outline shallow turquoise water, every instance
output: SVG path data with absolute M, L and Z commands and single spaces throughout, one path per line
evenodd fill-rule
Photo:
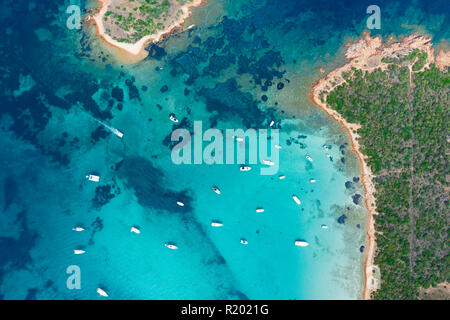
M 311 84 L 319 78 L 318 67 L 330 70 L 342 62 L 342 47 L 346 39 L 358 37 L 365 26 L 365 5 L 322 1 L 216 1 L 196 10 L 191 20 L 198 27 L 172 37 L 150 50 L 152 56 L 134 66 L 115 61 L 95 37 L 92 27 L 77 32 L 65 29 L 65 6 L 48 0 L 35 7 L 18 0 L 1 19 L 10 29 L 5 34 L 7 47 L 2 47 L 2 65 L 7 65 L 2 83 L 1 140 L 1 179 L 0 270 L 0 297 L 7 299 L 97 299 L 96 287 L 104 288 L 113 299 L 359 299 L 362 283 L 362 247 L 367 210 L 363 206 L 354 204 L 352 196 L 363 193 L 359 182 L 346 189 L 346 182 L 360 176 L 355 157 L 349 149 L 346 134 L 307 98 Z M 187 129 L 196 120 L 201 120 L 205 128 L 266 128 L 273 118 L 280 129 L 280 173 L 287 179 L 260 175 L 257 165 L 249 172 L 241 172 L 237 165 L 174 165 L 170 158 L 170 147 L 163 142 L 174 128 L 168 117 L 173 111 Z M 438 41 L 448 39 L 447 14 L 437 5 L 388 1 L 383 7 L 383 36 L 408 33 L 419 23 Z M 66 267 L 77 264 L 81 270 L 81 290 L 69 290 L 66 286 Z M 103 132 L 88 113 L 124 132 L 123 140 Z M 30 76 L 36 83 L 17 98 L 11 93 L 21 85 L 20 74 Z M 24 26 L 13 22 L 13 14 L 24 10 L 34 13 Z M 90 183 L 83 177 L 90 173 L 101 175 L 100 184 Z M 296 239 L 305 239 L 310 245 L 304 249 L 292 245 Z M 173 240 L 181 249 L 172 252 L 163 246 Z M 223 221 L 223 228 L 211 228 L 212 219 Z M 76 225 L 86 226 L 84 233 L 70 231 Z M 72 253 L 75 248 L 85 249 L 87 254 L 76 256 Z M 298 207 L 290 197 L 297 194 L 303 203 Z M 211 191 L 211 185 L 218 185 L 222 192 L 220 196 Z M 138 226 L 142 232 L 138 235 L 129 232 L 131 226 Z M 327 156 L 323 144 L 329 145 L 333 162 Z M 248 239 L 248 246 L 240 245 L 240 238 Z M 265 213 L 255 213 L 256 207 L 264 207 Z M 306 154 L 315 159 L 312 164 L 305 159 Z M 181 199 L 186 207 L 175 205 Z M 345 223 L 337 222 L 345 214 Z

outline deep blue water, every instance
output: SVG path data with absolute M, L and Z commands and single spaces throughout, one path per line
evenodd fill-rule
M 76 31 L 67 29 L 65 8 L 70 4 L 93 7 L 84 1 L 4 1 L 0 21 L 2 26 L 0 100 L 0 288 L 0 299 L 97 299 L 96 287 L 104 288 L 114 299 L 296 299 L 359 298 L 362 284 L 362 264 L 366 211 L 362 202 L 354 203 L 354 196 L 362 193 L 357 163 L 343 131 L 310 102 L 308 93 L 312 83 L 319 78 L 318 67 L 324 67 L 328 72 L 343 62 L 342 54 L 345 41 L 359 37 L 365 28 L 367 1 L 211 0 L 206 6 L 196 9 L 191 19 L 196 27 L 147 48 L 150 56 L 136 64 L 126 64 L 116 60 L 96 37 L 92 25 Z M 265 128 L 272 119 L 280 132 L 280 173 L 287 177 L 280 181 L 277 176 L 260 176 L 257 165 L 248 173 L 240 172 L 237 165 L 174 165 L 170 158 L 170 134 L 177 126 L 191 130 L 195 120 L 202 120 L 205 128 Z M 371 33 L 384 36 L 423 32 L 431 34 L 436 45 L 449 39 L 449 14 L 447 1 L 376 1 L 382 13 L 382 28 Z M 66 286 L 66 267 L 77 264 L 81 271 L 81 290 L 69 290 Z M 119 129 L 125 134 L 121 140 L 104 129 L 92 116 Z M 89 183 L 84 177 L 91 173 L 101 175 L 100 183 Z M 293 246 L 293 240 L 306 239 L 310 245 L 304 249 Z M 172 252 L 163 245 L 171 240 L 181 248 Z M 211 219 L 223 221 L 224 228 L 210 228 Z M 302 203 L 299 207 L 290 199 L 293 192 L 301 197 Z M 210 190 L 212 185 L 219 185 L 222 191 L 220 197 Z M 137 235 L 129 232 L 132 225 L 139 227 L 143 233 Z M 323 144 L 328 144 L 333 161 L 326 157 Z M 173 124 L 168 118 L 174 112 L 181 122 Z M 70 229 L 77 225 L 85 226 L 85 232 L 75 232 Z M 74 256 L 73 249 L 85 249 L 85 255 Z M 255 207 L 264 207 L 265 213 L 255 213 Z M 245 237 L 250 244 L 244 246 L 238 241 Z M 314 159 L 313 164 L 306 160 L 306 154 Z M 185 207 L 175 205 L 182 200 Z

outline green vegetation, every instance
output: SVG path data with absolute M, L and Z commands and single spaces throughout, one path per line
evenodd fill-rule
M 139 40 L 144 36 L 151 35 L 163 30 L 173 23 L 177 20 L 181 12 L 180 8 L 186 3 L 193 0 L 112 0 L 107 12 L 104 17 L 105 24 L 110 30 L 109 35 L 114 39 L 121 42 L 133 43 Z
M 381 271 L 381 288 L 372 295 L 376 299 L 415 299 L 419 297 L 419 288 L 428 288 L 449 280 L 448 226 L 449 222 L 448 207 L 449 151 L 448 153 L 450 79 L 448 69 L 442 71 L 434 65 L 420 72 L 427 60 L 427 53 L 414 49 L 409 55 L 398 58 L 386 58 L 382 61 L 391 63 L 386 71 L 376 70 L 370 73 L 355 69 L 345 77 L 346 82 L 337 87 L 326 96 L 327 103 L 345 117 L 350 122 L 363 125 L 358 131 L 363 153 L 368 156 L 368 165 L 372 168 L 376 190 L 378 216 L 374 219 L 377 233 L 377 248 L 375 260 Z

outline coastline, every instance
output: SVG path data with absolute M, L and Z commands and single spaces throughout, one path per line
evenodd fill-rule
M 135 56 L 143 56 L 143 52 L 146 46 L 150 42 L 157 42 L 161 40 L 163 36 L 165 36 L 171 33 L 176 29 L 182 26 L 191 13 L 191 8 L 200 6 L 206 3 L 204 0 L 195 0 L 182 6 L 180 9 L 183 13 L 176 22 L 165 29 L 155 34 L 145 36 L 133 44 L 120 42 L 115 40 L 105 32 L 105 28 L 103 24 L 103 18 L 107 11 L 107 9 L 110 3 L 110 0 L 95 0 L 99 2 L 99 11 L 92 17 L 95 23 L 98 36 L 102 39 L 109 45 L 120 49 L 130 55 Z M 193 25 L 188 27 L 189 30 Z
M 356 132 L 360 125 L 355 123 L 348 123 L 345 118 L 336 111 L 330 108 L 326 103 L 321 101 L 320 94 L 323 93 L 324 102 L 326 99 L 326 92 L 328 92 L 345 81 L 342 76 L 344 72 L 349 72 L 353 68 L 371 72 L 378 67 L 385 71 L 389 64 L 380 61 L 382 57 L 387 56 L 403 51 L 415 49 L 415 48 L 426 51 L 428 55 L 427 62 L 423 68 L 428 68 L 431 63 L 435 62 L 434 53 L 430 37 L 417 34 L 413 34 L 405 37 L 399 41 L 394 41 L 390 38 L 384 44 L 380 36 L 374 37 L 370 37 L 369 33 L 363 33 L 363 37 L 353 42 L 346 45 L 347 49 L 345 55 L 348 61 L 319 80 L 315 83 L 311 92 L 311 100 L 344 128 L 349 136 L 351 142 L 352 148 L 356 154 L 360 163 L 361 178 L 365 197 L 365 203 L 369 213 L 366 229 L 367 239 L 367 249 L 365 253 L 363 267 L 364 279 L 362 299 L 369 300 L 372 293 L 378 289 L 378 281 L 374 274 L 378 267 L 374 264 L 374 260 L 376 248 L 376 232 L 374 223 L 374 219 L 377 214 L 376 209 L 375 187 L 373 181 L 374 176 L 370 168 L 365 161 L 368 158 L 361 152 L 361 146 L 358 141 L 359 136 Z M 448 53 L 444 56 L 448 57 Z

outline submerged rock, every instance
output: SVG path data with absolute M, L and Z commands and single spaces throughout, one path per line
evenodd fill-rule
M 100 207 L 106 204 L 111 200 L 117 195 L 120 194 L 120 189 L 116 189 L 114 185 L 112 185 L 106 184 L 108 185 L 98 186 L 95 191 L 95 197 L 93 200 L 94 206 L 99 207 Z
M 284 88 L 284 84 L 281 82 L 280 81 L 277 85 L 277 89 L 280 90 L 282 90 Z
M 344 215 L 341 215 L 337 220 L 338 223 L 340 224 L 344 224 L 346 219 L 347 219 L 347 217 L 344 213 Z
M 124 96 L 123 90 L 117 86 L 112 89 L 111 96 L 117 100 L 117 101 L 122 102 L 123 102 Z
M 360 201 L 362 196 L 360 194 L 356 194 L 352 196 L 353 202 L 358 205 L 359 203 L 360 205 Z

